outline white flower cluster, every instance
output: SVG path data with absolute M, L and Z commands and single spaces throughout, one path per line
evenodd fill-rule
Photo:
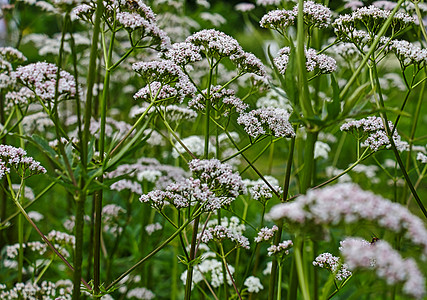
M 169 184 L 164 191 L 160 190 L 154 190 L 145 195 L 140 196 L 140 202 L 149 202 L 155 209 L 162 210 L 164 205 L 171 204 L 178 209 L 199 203 L 202 204 L 205 211 L 213 211 L 223 206 L 229 205 L 239 194 L 243 192 L 243 183 L 239 174 L 232 172 L 231 166 L 222 163 L 218 160 L 214 159 L 208 160 L 200 160 L 196 159 L 189 162 L 189 167 L 193 174 L 197 179 L 191 178 Z
M 427 231 L 422 220 L 413 214 L 405 207 L 397 203 L 394 203 L 370 192 L 371 191 L 365 191 L 355 184 L 348 183 L 345 183 L 314 190 L 309 190 L 306 195 L 298 197 L 294 202 L 279 204 L 273 207 L 268 215 L 274 220 L 283 219 L 303 229 L 311 226 L 318 227 L 322 225 L 336 225 L 342 222 L 349 224 L 365 221 L 373 222 L 382 228 L 400 234 L 414 244 L 420 246 L 423 253 L 427 256 Z
M 10 173 L 10 168 L 14 168 L 21 177 L 26 177 L 47 172 L 45 168 L 38 162 L 31 157 L 26 156 L 26 151 L 21 148 L 17 148 L 9 145 L 0 145 L 0 178 Z
M 247 189 L 253 199 L 260 201 L 264 203 L 273 197 L 273 192 L 264 180 L 260 179 L 254 181 L 246 179 L 245 178 L 244 182 Z M 271 176 L 266 175 L 268 176 L 264 176 L 264 178 L 274 189 L 277 193 L 282 193 L 282 189 L 279 185 L 279 183 L 277 179 Z
M 35 100 L 35 95 L 33 91 L 26 87 L 22 87 L 17 91 L 10 91 L 5 95 L 5 99 L 7 103 L 8 106 L 19 105 L 25 106 L 29 104 L 34 98 Z
M 259 6 L 278 6 L 280 5 L 282 1 L 280 0 L 257 0 L 256 3 Z
M 164 53 L 161 54 L 161 57 L 171 61 L 176 64 L 182 66 L 202 60 L 201 50 L 200 46 L 197 46 L 192 43 L 188 42 L 181 42 L 179 43 L 174 43 L 170 49 Z
M 47 238 L 50 241 L 60 245 L 67 245 L 74 246 L 75 244 L 75 239 L 74 235 L 70 235 L 66 233 L 54 230 L 53 230 L 48 233 Z
M 247 291 L 250 293 L 258 293 L 259 291 L 264 289 L 263 285 L 261 284 L 260 279 L 254 276 L 251 276 L 245 279 L 244 284 L 248 289 Z
M 0 56 L 6 60 L 6 61 L 13 62 L 19 62 L 21 63 L 26 61 L 27 59 L 23 54 L 23 53 L 16 49 L 11 47 L 0 47 Z
M 293 246 L 293 242 L 290 240 L 285 240 L 277 245 L 273 245 L 268 248 L 267 247 L 268 255 L 268 256 L 279 255 L 283 255 L 281 256 L 288 255 L 289 255 L 289 249 Z
M 277 30 L 283 34 L 285 29 L 290 26 L 294 24 L 298 14 L 298 4 L 291 10 L 274 10 L 269 12 L 263 16 L 260 22 L 260 26 L 263 27 Z M 332 14 L 330 9 L 324 5 L 318 4 L 313 1 L 305 1 L 303 7 L 304 23 L 310 26 L 314 26 L 319 28 L 323 28 L 328 27 L 331 23 L 331 18 Z
M 161 99 L 167 99 L 176 96 L 181 103 L 185 96 L 190 96 L 194 94 L 196 90 L 195 86 L 190 81 L 187 75 L 182 71 L 180 67 L 171 61 L 167 60 L 159 60 L 161 61 L 141 62 L 137 62 L 132 65 L 132 69 L 136 72 L 147 82 L 147 86 L 142 89 L 134 95 L 135 100 L 139 98 L 149 100 L 149 102 Z
M 241 247 L 249 249 L 249 240 L 245 236 L 233 232 L 228 228 L 224 226 L 220 225 L 215 226 L 206 228 L 203 232 L 203 234 L 198 234 L 197 239 L 200 239 L 203 243 L 207 244 L 209 241 L 214 240 L 218 242 L 222 243 L 223 240 L 228 239 L 235 243 L 237 247 Z
M 422 163 L 425 164 L 427 163 L 427 156 L 424 154 L 420 152 L 418 152 L 417 155 L 416 159 Z
M 15 84 L 16 80 L 16 75 L 13 71 L 13 70 L 12 66 L 10 62 L 1 58 L 0 59 L 0 89 L 7 89 L 11 87 Z
M 55 91 L 57 83 L 56 83 L 58 67 L 54 64 L 43 62 L 37 62 L 29 65 L 18 67 L 15 73 L 18 80 L 35 93 L 35 95 L 44 101 L 49 102 L 53 101 L 55 98 Z M 61 99 L 72 98 L 76 95 L 76 83 L 74 77 L 69 73 L 61 69 L 60 73 L 60 77 L 58 85 L 58 94 Z
M 204 137 L 200 136 L 188 136 L 190 137 L 183 138 L 181 141 L 187 148 L 192 153 L 196 156 L 199 157 L 203 156 L 204 152 Z M 186 149 L 180 144 L 182 143 L 176 143 L 174 148 L 172 151 L 172 155 L 174 158 L 178 158 L 180 154 L 186 153 Z M 214 153 L 215 149 L 211 143 L 210 142 L 208 152 L 210 153 Z
M 222 262 L 214 259 L 204 259 L 200 264 L 195 266 L 193 273 L 192 282 L 193 285 L 198 283 L 204 280 L 206 276 L 210 274 L 210 283 L 212 287 L 217 288 L 224 284 L 223 267 Z M 187 271 L 184 271 L 181 276 L 181 281 L 185 284 L 187 276 Z M 226 276 L 228 285 L 232 285 L 232 281 L 230 276 L 227 271 Z M 235 270 L 233 266 L 229 265 L 228 264 L 228 268 L 231 274 L 234 274 Z
M 243 3 L 236 4 L 234 7 L 235 10 L 243 13 L 251 11 L 254 9 L 255 9 L 255 5 L 251 3 L 241 2 Z
M 0 298 L 9 300 L 16 299 L 25 299 L 29 300 L 46 299 L 51 299 L 72 300 L 72 290 L 73 286 L 71 280 L 61 280 L 54 283 L 55 282 L 44 281 L 40 283 L 40 285 L 30 282 L 25 283 L 19 282 L 14 285 L 10 290 L 2 289 L 0 284 Z
M 135 288 L 131 290 L 129 290 L 127 294 L 126 293 L 127 298 L 134 298 L 144 300 L 151 300 L 156 298 L 155 294 L 151 291 L 143 287 L 138 287 L 140 288 Z
M 323 54 L 317 54 L 316 50 L 310 48 L 305 50 L 306 62 L 306 67 L 308 72 L 316 71 L 320 73 L 331 73 L 335 71 L 337 67 L 336 61 L 331 57 L 327 55 Z M 284 75 L 289 61 L 290 49 L 289 47 L 285 47 L 280 49 L 276 58 L 274 58 L 274 62 L 279 72 Z
M 370 36 L 378 32 L 382 24 L 391 15 L 391 11 L 382 9 L 372 5 L 368 7 L 360 7 L 350 15 L 346 14 L 339 16 L 332 24 L 337 35 L 337 36 L 342 37 L 349 36 L 353 32 L 357 30 L 359 26 L 363 26 L 368 31 Z M 416 19 L 413 17 L 403 12 L 399 12 L 394 15 L 393 20 L 391 25 L 396 33 L 414 23 Z
M 163 227 L 160 223 L 156 222 L 158 223 L 149 224 L 146 226 L 145 227 L 145 231 L 146 231 L 148 235 L 152 235 L 155 231 L 158 231 L 162 229 Z
M 233 234 L 242 235 L 246 228 L 245 224 L 240 222 L 239 218 L 238 218 L 234 216 L 230 217 L 230 219 L 226 217 L 222 217 L 219 225 L 225 227 L 230 230 Z M 215 218 L 209 220 L 206 226 L 209 227 L 213 227 L 217 225 L 218 225 L 218 220 L 219 219 Z
M 403 40 L 394 40 L 389 43 L 388 50 L 393 51 L 403 66 L 408 66 L 413 64 L 421 68 L 425 66 L 427 61 L 427 50 L 419 47 L 407 41 Z
M 414 259 L 410 258 L 404 258 L 386 242 L 381 240 L 371 244 L 365 240 L 358 238 L 348 238 L 341 242 L 340 252 L 351 270 L 360 269 L 374 269 L 378 277 L 384 279 L 388 285 L 403 284 L 403 292 L 408 295 L 416 299 L 422 299 L 426 293 L 426 289 L 425 280 Z
M 224 110 L 223 115 L 228 116 L 230 112 L 234 110 L 239 113 L 243 112 L 248 108 L 248 104 L 244 103 L 242 100 L 235 96 L 235 91 L 231 89 L 224 89 L 221 85 L 211 86 L 210 93 L 208 100 L 213 107 L 218 107 L 220 111 Z M 205 109 L 208 90 L 206 89 L 201 92 L 204 94 L 199 94 L 188 102 L 189 107 L 193 108 L 197 110 L 204 111 Z
M 348 270 L 348 265 L 346 264 L 341 264 L 339 258 L 327 252 L 323 253 L 316 257 L 314 261 L 313 260 L 313 265 L 322 268 L 324 268 L 330 271 L 334 274 L 335 274 L 335 279 L 341 281 L 346 279 L 352 275 L 352 272 Z
M 268 241 L 272 239 L 274 235 L 274 234 L 278 229 L 278 228 L 275 224 L 271 229 L 267 227 L 261 228 L 254 240 L 255 240 L 256 243 L 259 243 L 263 241 Z
M 277 137 L 295 137 L 295 133 L 289 121 L 289 114 L 286 110 L 278 108 L 258 108 L 260 109 L 253 110 L 248 113 L 241 114 L 237 120 L 238 124 L 244 126 L 244 130 L 251 136 L 255 138 L 263 134 L 270 135 Z
M 229 57 L 232 55 L 242 51 L 241 47 L 237 41 L 230 36 L 222 32 L 218 31 L 214 29 L 206 29 L 195 33 L 186 39 L 185 42 L 191 43 L 196 46 L 200 47 L 201 51 L 210 57 Z
M 391 147 L 390 141 L 385 130 L 383 121 L 380 117 L 371 116 L 358 120 L 350 121 L 342 125 L 340 128 L 341 131 L 345 131 L 356 132 L 363 137 L 367 137 L 361 144 L 362 147 L 369 147 L 373 151 L 378 151 L 381 147 L 385 146 L 387 148 Z M 407 144 L 401 141 L 401 138 L 397 131 L 394 131 L 393 140 L 397 148 L 401 151 L 406 150 Z M 391 121 L 389 121 L 389 129 L 393 131 L 393 125 Z

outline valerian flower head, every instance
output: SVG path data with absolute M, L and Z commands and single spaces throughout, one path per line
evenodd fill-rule
M 289 250 L 292 246 L 293 248 L 293 242 L 290 240 L 285 240 L 277 245 L 273 245 L 271 246 L 267 249 L 268 253 L 268 256 L 279 255 L 283 257 L 287 255 L 289 255 Z
M 16 62 L 21 63 L 26 61 L 27 59 L 23 54 L 23 53 L 16 49 L 11 47 L 0 47 L 0 56 L 6 60 L 10 62 Z
M 387 242 L 381 240 L 374 243 L 370 243 L 360 238 L 348 238 L 341 242 L 340 251 L 346 263 L 351 270 L 362 269 L 374 270 L 377 276 L 385 280 L 388 285 L 403 284 L 403 293 L 416 299 L 422 299 L 426 293 L 426 289 L 425 280 L 414 259 L 410 258 L 402 258 L 398 251 L 394 250 Z
M 412 64 L 422 69 L 426 65 L 427 59 L 427 50 L 419 47 L 407 41 L 403 40 L 392 40 L 387 48 L 387 50 L 394 52 L 396 56 L 400 62 L 403 67 L 406 67 Z
M 245 236 L 236 233 L 232 231 L 228 228 L 221 225 L 217 225 L 213 227 L 209 227 L 204 230 L 202 234 L 198 234 L 197 239 L 200 239 L 203 243 L 207 244 L 211 240 L 222 243 L 224 240 L 228 239 L 235 243 L 237 247 L 241 247 L 249 249 L 249 240 Z
M 294 202 L 275 205 L 267 215 L 274 220 L 282 219 L 300 230 L 316 230 L 320 227 L 330 225 L 335 226 L 341 223 L 352 224 L 365 221 L 371 222 L 385 229 L 401 235 L 415 245 L 419 246 L 424 255 L 427 255 L 427 231 L 421 219 L 410 213 L 407 208 L 397 203 L 394 203 L 370 192 L 362 190 L 359 186 L 349 183 L 344 183 L 308 191 L 306 195 L 298 197 Z
M 248 107 L 248 104 L 244 103 L 242 100 L 235 96 L 235 91 L 231 89 L 226 89 L 219 85 L 211 87 L 209 96 L 208 100 L 211 105 L 221 111 L 223 116 L 228 116 L 231 112 L 235 111 L 239 113 L 243 113 Z M 206 89 L 202 91 L 202 94 L 199 94 L 192 99 L 188 102 L 189 107 L 201 111 L 205 111 L 206 107 L 205 107 L 208 90 Z
M 341 131 L 356 132 L 358 136 L 364 138 L 361 144 L 362 147 L 369 147 L 373 151 L 377 151 L 381 148 L 385 146 L 387 148 L 391 147 L 390 141 L 385 129 L 383 121 L 380 117 L 370 116 L 369 117 L 358 120 L 349 121 L 341 126 Z M 394 130 L 393 140 L 398 148 L 398 150 L 404 151 L 407 145 L 401 141 L 401 136 Z M 393 125 L 391 121 L 389 121 L 389 129 L 393 131 Z
M 341 264 L 340 261 L 339 257 L 334 256 L 327 252 L 321 254 L 317 256 L 313 262 L 313 265 L 322 268 L 326 269 L 335 274 L 335 279 L 341 281 L 345 280 L 346 279 L 352 275 L 352 272 L 348 270 L 348 265 L 344 264 Z
M 313 1 L 305 1 L 303 7 L 304 22 L 309 26 L 314 26 L 320 28 L 324 28 L 329 26 L 331 22 L 331 18 L 332 14 L 330 9 L 322 4 L 318 4 Z M 298 5 L 296 5 L 293 10 L 294 15 L 297 16 L 298 14 Z
M 253 110 L 248 113 L 242 113 L 237 120 L 238 124 L 242 125 L 247 134 L 255 138 L 261 135 L 271 135 L 277 137 L 295 137 L 295 133 L 292 126 L 289 122 L 289 113 L 285 109 L 275 108 L 258 108 L 260 109 Z
M 179 102 L 182 102 L 185 96 L 190 96 L 194 94 L 196 90 L 195 86 L 190 81 L 187 75 L 182 71 L 180 67 L 171 61 L 165 60 L 159 60 L 161 61 L 141 62 L 137 62 L 132 65 L 132 69 L 136 72 L 143 78 L 147 85 L 135 94 L 133 98 L 138 99 L 149 100 L 149 102 L 157 100 L 178 99 Z
M 26 156 L 26 151 L 20 148 L 18 148 L 8 145 L 0 145 L 0 179 L 5 175 L 10 173 L 11 167 L 17 172 L 19 176 L 25 178 L 37 174 L 46 173 L 46 169 L 38 162 L 31 157 Z
M 17 79 L 32 91 L 33 91 L 35 95 L 45 102 L 52 102 L 55 98 L 56 84 L 57 86 L 59 99 L 64 99 L 73 98 L 76 94 L 76 83 L 74 77 L 69 73 L 63 70 L 60 70 L 59 83 L 56 83 L 58 67 L 54 64 L 43 62 L 37 62 L 29 65 L 18 67 L 15 73 Z
M 308 72 L 312 72 L 314 71 L 322 74 L 331 73 L 335 71 L 337 67 L 336 62 L 334 59 L 324 54 L 317 54 L 317 51 L 311 48 L 305 50 L 306 62 L 306 67 Z M 284 75 L 289 61 L 289 56 L 291 51 L 289 47 L 285 47 L 280 49 L 276 58 L 274 58 L 274 62 L 279 72 Z

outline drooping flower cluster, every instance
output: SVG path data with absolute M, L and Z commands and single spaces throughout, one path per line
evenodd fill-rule
M 217 225 L 213 227 L 209 227 L 204 230 L 202 234 L 198 234 L 197 239 L 201 241 L 206 244 L 210 241 L 213 240 L 220 243 L 227 239 L 231 241 L 236 244 L 236 247 L 241 247 L 249 249 L 249 240 L 244 236 L 240 234 L 234 232 L 228 228 L 221 225 Z
M 222 163 L 218 160 L 214 159 L 208 160 L 200 160 L 196 159 L 189 162 L 189 167 L 196 179 L 191 177 L 168 185 L 165 190 L 155 190 L 139 197 L 141 202 L 148 202 L 156 209 L 161 210 L 166 204 L 172 204 L 178 209 L 191 206 L 197 203 L 203 206 L 204 211 L 212 211 L 228 205 L 240 194 L 243 192 L 243 183 L 239 174 L 232 172 L 231 166 Z
M 422 220 L 413 214 L 405 207 L 397 203 L 394 203 L 370 192 L 362 190 L 359 186 L 349 183 L 345 183 L 314 190 L 309 190 L 306 195 L 298 197 L 294 202 L 275 205 L 268 214 L 274 220 L 282 219 L 289 223 L 294 225 L 301 230 L 308 230 L 319 227 L 330 225 L 337 225 L 343 222 L 349 224 L 365 221 L 372 222 L 385 229 L 400 234 L 414 244 L 420 246 L 423 253 L 427 256 L 427 231 Z
M 324 268 L 335 274 L 335 279 L 341 281 L 345 280 L 346 279 L 352 275 L 352 272 L 348 270 L 348 265 L 344 264 L 341 264 L 340 261 L 339 257 L 334 256 L 327 252 L 323 253 L 316 257 L 314 261 L 313 260 L 313 265 L 322 268 Z
M 275 233 L 278 229 L 278 228 L 275 224 L 271 229 L 267 227 L 261 228 L 254 240 L 255 240 L 256 243 L 259 243 L 263 241 L 268 241 L 272 239 Z
M 228 116 L 230 112 L 234 110 L 239 113 L 243 112 L 248 108 L 248 104 L 244 103 L 242 100 L 235 96 L 235 91 L 231 89 L 226 89 L 219 85 L 211 86 L 210 93 L 208 100 L 213 107 L 217 108 L 218 111 L 223 112 L 223 116 Z M 188 102 L 189 107 L 193 108 L 200 111 L 205 111 L 206 101 L 208 90 L 206 89 L 202 91 L 203 95 L 199 94 Z
M 196 90 L 195 86 L 190 81 L 187 75 L 182 71 L 180 67 L 171 61 L 165 60 L 159 60 L 161 61 L 141 62 L 137 62 L 132 65 L 132 69 L 136 72 L 143 78 L 147 85 L 134 95 L 135 99 L 149 100 L 149 102 L 177 98 L 181 103 L 185 96 L 190 96 L 194 94 Z
M 8 145 L 0 145 L 0 178 L 10 173 L 10 169 L 13 168 L 18 174 L 20 176 L 25 178 L 30 176 L 47 172 L 45 168 L 38 162 L 31 157 L 26 156 L 26 151 L 20 148 L 18 148 Z
M 74 77 L 69 73 L 63 70 L 60 71 L 59 84 L 56 83 L 58 67 L 54 64 L 43 62 L 37 62 L 29 65 L 18 67 L 15 73 L 17 79 L 32 91 L 43 101 L 48 102 L 52 102 L 55 98 L 55 93 L 56 85 L 58 85 L 58 95 L 60 100 L 74 97 L 76 93 L 76 83 Z
M 340 130 L 359 134 L 358 137 L 364 139 L 361 144 L 362 147 L 369 147 L 373 151 L 378 151 L 381 147 L 385 146 L 387 148 L 391 147 L 390 141 L 385 129 L 383 121 L 380 117 L 371 116 L 358 120 L 349 121 L 341 126 Z M 393 140 L 398 150 L 402 151 L 406 149 L 406 144 L 400 140 L 401 138 L 397 131 L 394 131 Z M 391 121 L 388 121 L 389 129 L 393 131 L 393 125 Z
M 317 54 L 316 50 L 311 48 L 306 50 L 305 49 L 306 63 L 307 72 L 311 72 L 315 71 L 322 74 L 331 73 L 335 71 L 337 67 L 336 61 L 328 55 L 324 54 Z M 274 58 L 274 62 L 279 72 L 284 75 L 289 61 L 290 49 L 289 47 L 285 47 L 280 49 L 276 58 Z
M 278 108 L 258 108 L 260 109 L 253 110 L 248 113 L 241 114 L 237 120 L 238 124 L 242 125 L 247 134 L 255 138 L 261 135 L 271 135 L 277 137 L 295 137 L 295 133 L 292 126 L 289 122 L 289 114 L 286 110 Z
M 268 256 L 279 255 L 283 257 L 284 256 L 289 255 L 289 249 L 294 246 L 292 240 L 285 240 L 277 245 L 273 245 L 271 246 L 267 249 L 268 253 Z
M 368 269 L 375 270 L 377 276 L 385 280 L 388 285 L 403 284 L 403 292 L 408 295 L 416 299 L 422 299 L 426 293 L 426 289 L 425 280 L 415 261 L 411 258 L 404 258 L 386 242 L 381 240 L 372 244 L 360 238 L 348 238 L 341 242 L 340 251 L 346 263 L 351 270 L 362 269 Z

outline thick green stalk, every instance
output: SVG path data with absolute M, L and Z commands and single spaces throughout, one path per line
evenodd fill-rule
M 306 65 L 305 48 L 305 37 L 306 37 L 304 25 L 304 17 L 303 12 L 304 0 L 299 0 L 298 2 L 297 41 L 297 61 L 299 93 L 299 101 L 305 118 L 311 118 L 314 116 L 314 112 L 309 94 L 308 86 Z
M 294 156 L 295 142 L 295 137 L 291 141 L 289 156 L 288 156 L 285 176 L 284 178 L 283 195 L 281 199 L 282 203 L 286 201 L 289 190 L 290 180 L 293 160 Z M 269 283 L 269 294 L 268 299 L 273 300 L 274 298 L 276 283 L 277 271 L 278 263 L 277 258 L 273 259 L 271 273 Z M 283 228 L 283 222 L 279 220 L 278 225 L 278 230 L 274 238 L 274 245 L 278 245 L 281 241 L 281 239 Z
M 95 19 L 93 31 L 87 80 L 86 102 L 85 109 L 84 123 L 83 138 L 81 142 L 81 159 L 82 169 L 86 171 L 87 163 L 88 143 L 91 137 L 89 128 L 90 126 L 92 113 L 93 89 L 96 77 L 96 62 L 98 55 L 98 42 L 99 38 L 101 17 L 103 13 L 103 0 L 96 0 L 96 6 Z M 86 190 L 81 190 L 78 197 L 76 212 L 76 240 L 74 257 L 75 263 L 75 269 L 73 281 L 73 300 L 77 300 L 80 299 L 80 279 L 82 271 L 81 267 L 83 255 L 83 242 L 84 206 L 86 195 Z M 79 183 L 84 185 L 84 181 Z
M 309 290 L 308 285 L 306 279 L 306 275 L 304 271 L 304 266 L 302 254 L 303 252 L 302 246 L 303 248 L 303 242 L 301 238 L 302 237 L 297 237 L 296 240 L 294 248 L 294 258 L 298 276 L 299 284 L 303 298 L 305 300 L 310 300 Z
M 99 147 L 101 165 L 104 166 L 105 138 L 107 103 L 109 92 L 109 88 L 111 72 L 109 68 L 111 64 L 115 35 L 115 21 L 114 23 L 108 51 L 105 62 L 106 66 L 102 96 L 100 100 L 100 130 Z M 100 279 L 100 274 L 101 240 L 102 218 L 102 211 L 103 189 L 96 191 L 95 196 L 95 206 L 94 251 L 94 298 L 99 293 Z M 97 180 L 102 184 L 103 182 L 103 170 Z M 102 34 L 102 42 L 105 48 L 105 43 L 106 43 L 104 34 Z
M 282 299 L 281 295 L 282 285 L 282 275 L 283 271 L 282 268 L 283 264 L 281 261 L 278 266 L 278 279 L 277 284 L 278 288 L 277 293 L 277 300 L 281 300 Z

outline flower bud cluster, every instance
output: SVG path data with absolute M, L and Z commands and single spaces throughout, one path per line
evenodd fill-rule
M 54 283 L 55 282 L 44 281 L 39 284 L 28 281 L 27 283 L 17 282 L 10 290 L 6 290 L 5 286 L 0 285 L 0 299 L 51 299 L 72 300 L 72 293 L 73 285 L 70 280 L 61 280 Z

